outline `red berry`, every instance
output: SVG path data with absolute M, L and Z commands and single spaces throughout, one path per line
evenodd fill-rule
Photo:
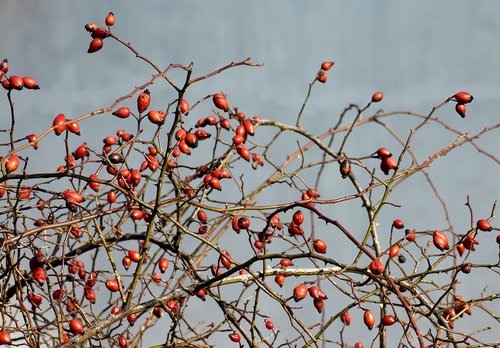
M 341 314 L 340 318 L 342 322 L 345 326 L 349 326 L 351 322 L 351 318 L 349 313 L 347 311 Z
M 416 236 L 415 229 L 406 229 L 405 232 L 405 237 L 407 241 L 413 242 L 416 238 Z
M 234 332 L 230 334 L 229 333 L 229 337 L 232 342 L 236 342 L 236 343 L 240 342 L 241 339 L 239 334 L 235 332 Z
M 116 279 L 108 279 L 107 281 L 106 279 L 105 285 L 109 291 L 114 292 L 115 292 L 119 291 L 119 287 L 118 283 Z
M 184 114 L 185 113 L 189 110 L 190 107 L 188 103 L 185 99 L 182 99 L 179 104 L 179 111 Z
M 5 162 L 5 170 L 9 173 L 13 172 L 17 170 L 20 164 L 20 160 L 19 156 L 15 155 L 11 155 L 13 156 L 8 157 Z
M 137 315 L 135 314 L 131 314 L 127 316 L 127 321 L 133 326 L 137 320 Z
M 383 92 L 379 91 L 375 92 L 372 96 L 372 102 L 376 103 L 382 101 L 383 97 L 384 97 Z
M 463 118 L 467 117 L 466 116 L 466 105 L 459 103 L 457 103 L 455 107 L 456 112 Z
M 471 263 L 467 262 L 467 263 L 462 264 L 461 269 L 462 272 L 466 274 L 469 274 L 471 272 L 472 268 L 472 267 Z
M 272 330 L 274 329 L 274 323 L 271 321 L 267 319 L 265 319 L 265 325 L 267 329 Z
M 94 38 L 91 42 L 88 49 L 87 53 L 94 53 L 100 50 L 103 46 L 103 40 L 100 38 Z
M 202 129 L 199 129 L 195 131 L 194 134 L 198 140 L 202 141 L 203 140 L 207 139 L 211 137 L 211 134 Z
M 306 192 L 307 195 L 311 198 L 319 198 L 320 196 L 316 189 L 309 188 Z
M 229 269 L 231 267 L 231 263 L 230 259 L 232 258 L 230 253 L 226 250 L 223 250 L 222 254 L 219 257 L 219 263 L 227 269 Z
M 145 90 L 139 94 L 137 101 L 137 106 L 139 114 L 140 113 L 142 113 L 148 109 L 150 105 L 151 100 L 150 93 L 148 89 Z
M 325 73 L 327 72 L 321 71 L 319 72 L 318 72 L 317 76 L 317 80 L 322 83 L 326 83 L 326 82 L 328 78 L 327 74 Z
M 247 229 L 249 228 L 251 223 L 249 218 L 244 217 L 240 217 L 237 222 L 239 229 Z
M 376 153 L 379 158 L 391 157 L 392 155 L 390 151 L 386 148 L 379 148 Z
M 202 210 L 199 210 L 197 214 L 197 216 L 198 220 L 202 223 L 207 223 L 207 219 L 208 220 L 206 212 Z
M 113 12 L 109 12 L 105 19 L 105 24 L 108 26 L 113 26 L 115 23 L 115 18 Z
M 0 345 L 6 345 L 11 343 L 11 338 L 9 333 L 5 331 L 0 331 Z
M 118 343 L 120 347 L 121 348 L 127 348 L 128 346 L 128 344 L 124 336 L 123 335 L 119 335 L 118 338 Z
M 255 132 L 255 127 L 253 123 L 250 119 L 245 119 L 242 124 L 244 128 L 246 136 L 247 135 L 253 136 Z
M 169 263 L 168 259 L 164 258 L 161 258 L 158 262 L 158 268 L 160 269 L 161 273 L 164 273 L 168 268 Z
M 67 120 L 64 114 L 58 114 L 53 121 L 53 122 L 52 126 L 54 127 L 54 131 L 56 135 L 60 135 L 62 133 L 66 130 L 66 125 L 61 125 L 67 122 Z
M 37 143 L 38 136 L 35 134 L 30 134 L 28 137 L 28 142 L 32 144 L 33 147 L 36 151 L 38 148 L 38 141 Z
M 385 269 L 383 262 L 379 259 L 375 259 L 377 260 L 373 260 L 370 264 L 370 269 L 371 273 L 375 275 L 379 275 L 383 273 Z
M 324 299 L 320 298 L 318 298 L 313 300 L 313 304 L 316 309 L 319 312 L 317 313 L 322 313 L 324 308 Z
M 220 109 L 224 111 L 227 111 L 229 108 L 228 102 L 226 98 L 223 94 L 219 93 L 215 93 L 212 99 L 215 106 Z
M 390 326 L 394 324 L 397 320 L 397 318 L 393 315 L 386 315 L 381 319 L 381 323 L 385 326 Z
M 81 320 L 77 318 L 70 320 L 69 325 L 70 331 L 74 334 L 81 334 L 85 331 L 84 330 L 83 324 Z
M 395 245 L 391 246 L 390 251 L 389 253 L 391 258 L 393 258 L 399 255 L 400 248 L 399 244 L 393 244 Z
M 127 107 L 121 107 L 112 113 L 113 115 L 118 117 L 124 119 L 129 117 L 131 113 L 130 109 Z
M 313 247 L 316 252 L 321 254 L 325 254 L 327 249 L 327 244 L 321 239 L 315 239 L 313 243 Z
M 128 252 L 128 257 L 129 257 L 131 261 L 136 263 L 139 262 L 140 258 L 140 254 L 139 252 L 135 250 L 129 249 Z
M 32 270 L 33 279 L 36 281 L 40 284 L 43 284 L 47 278 L 47 274 L 44 268 L 42 267 L 37 267 Z
M 28 299 L 33 306 L 35 307 L 39 307 L 42 302 L 42 296 L 38 294 L 30 293 L 28 295 Z
M 73 155 L 75 159 L 82 159 L 89 156 L 89 152 L 88 147 L 86 143 L 84 143 L 78 147 L 72 154 Z
M 80 127 L 78 123 L 79 122 L 72 121 L 74 122 L 71 122 L 66 125 L 66 129 L 72 133 L 78 135 L 80 135 Z M 67 121 L 71 121 L 69 118 Z
M 109 36 L 109 34 L 106 29 L 105 29 L 94 24 L 95 27 L 93 28 L 92 29 L 91 37 L 94 39 L 96 38 L 103 39 Z
M 161 318 L 162 316 L 162 311 L 163 313 L 162 307 L 158 306 L 155 306 L 153 309 L 152 313 L 158 318 Z
M 52 298 L 55 300 L 60 300 L 62 297 L 63 293 L 62 289 L 59 288 L 59 289 L 54 290 L 52 294 Z
M 310 296 L 314 299 L 327 299 L 327 297 L 325 293 L 320 289 L 316 286 L 311 286 L 308 290 Z
M 26 76 L 22 78 L 24 87 L 28 89 L 36 90 L 40 88 L 38 84 L 34 79 L 29 76 Z
M 197 148 L 198 144 L 198 140 L 195 134 L 193 133 L 188 133 L 187 132 L 185 141 L 187 145 L 191 148 Z
M 274 279 L 277 285 L 278 284 L 281 288 L 284 284 L 285 280 L 285 275 L 281 274 L 277 274 Z
M 244 160 L 249 161 L 251 156 L 250 152 L 248 150 L 244 145 L 240 144 L 241 145 L 237 145 L 236 148 L 237 152 Z
M 480 219 L 482 220 L 478 220 L 476 224 L 477 228 L 478 229 L 482 231 L 490 231 L 493 229 L 489 221 L 485 219 Z
M 161 279 L 161 275 L 157 272 L 153 272 L 152 277 L 152 281 L 157 284 L 160 284 L 162 280 Z
M 372 329 L 375 323 L 376 318 L 372 311 L 368 309 L 366 309 L 364 313 L 363 320 L 365 324 L 368 328 L 370 330 Z
M 281 266 L 287 268 L 285 267 L 293 266 L 293 262 L 291 260 L 287 258 L 284 258 L 280 260 L 280 264 Z
M 295 212 L 292 217 L 293 223 L 297 225 L 301 225 L 304 221 L 304 215 L 301 210 L 299 210 Z
M 334 63 L 335 62 L 328 61 L 326 61 L 322 63 L 321 68 L 322 70 L 327 71 L 329 70 L 333 67 Z
M 95 303 L 96 301 L 96 294 L 94 290 L 90 287 L 86 286 L 84 288 L 84 295 L 87 300 L 92 303 Z
M 392 157 L 383 157 L 381 161 L 380 166 L 381 170 L 383 171 L 385 175 L 388 175 L 390 170 L 396 170 L 397 168 L 397 161 Z
M 66 200 L 66 201 L 74 203 L 81 203 L 85 200 L 84 199 L 81 194 L 72 190 L 68 189 L 66 189 L 62 194 Z
M 201 289 L 197 291 L 196 294 L 197 297 L 204 301 L 206 300 L 206 290 L 202 289 Z
M 404 227 L 404 222 L 402 220 L 398 219 L 396 219 L 395 221 L 394 219 L 392 226 L 397 229 L 403 229 Z
M 6 59 L 4 59 L 0 64 L 0 71 L 4 72 L 2 73 L 7 73 L 9 70 L 8 60 Z
M 184 129 L 178 129 L 175 134 L 175 136 L 176 140 L 180 141 L 185 140 L 187 133 Z
M 474 99 L 472 95 L 467 92 L 463 91 L 459 92 L 458 92 L 452 97 L 458 102 L 456 103 L 464 104 L 469 103 Z
M 437 248 L 442 251 L 449 249 L 449 245 L 448 238 L 443 232 L 436 230 L 433 233 L 433 242 L 436 247 Z
M 152 123 L 157 125 L 161 125 L 164 124 L 165 120 L 166 117 L 165 112 L 161 111 L 152 110 L 148 112 L 148 120 Z
M 291 222 L 288 227 L 288 232 L 290 236 L 294 236 L 303 235 L 304 233 L 302 226 L 298 225 L 297 225 L 293 222 Z
M 293 291 L 293 297 L 296 303 L 300 301 L 306 297 L 308 293 L 308 290 L 305 284 L 300 284 L 296 286 Z
M 22 90 L 24 87 L 23 80 L 21 77 L 13 75 L 9 79 L 10 87 L 11 89 Z
M 220 122 L 220 126 L 225 129 L 228 130 L 230 129 L 230 121 L 227 119 L 221 119 Z
M 2 82 L 2 85 L 5 90 L 11 90 L 10 81 L 8 79 L 4 79 Z

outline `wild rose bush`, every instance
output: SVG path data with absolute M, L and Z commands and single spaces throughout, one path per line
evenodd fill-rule
M 157 65 L 111 30 L 116 18 L 110 13 L 102 26 L 93 23 L 84 26 L 91 36 L 88 53 L 105 54 L 106 43 L 115 39 L 153 69 L 154 75 L 109 105 L 78 116 L 55 115 L 44 131 L 25 135 L 15 127 L 17 93 L 40 93 L 37 81 L 15 70 L 15 59 L 1 63 L 0 76 L 10 111 L 9 126 L 2 131 L 0 192 L 2 244 L 0 257 L 2 321 L 0 344 L 16 346 L 87 346 L 130 347 L 155 344 L 174 347 L 243 346 L 415 346 L 495 346 L 495 342 L 483 341 L 481 334 L 498 326 L 498 315 L 490 307 L 498 298 L 498 255 L 478 255 L 483 244 L 495 243 L 493 220 L 495 204 L 493 196 L 490 211 L 475 211 L 463 187 L 471 224 L 456 227 L 445 212 L 448 228 L 423 221 L 421 226 L 406 226 L 404 219 L 417 213 L 391 201 L 392 194 L 417 174 L 424 177 L 434 196 L 432 203 L 447 213 L 448 206 L 426 169 L 447 154 L 469 144 L 496 166 L 499 159 L 478 145 L 476 140 L 499 129 L 496 123 L 475 134 L 462 134 L 437 115 L 439 109 L 455 107 L 457 116 L 465 117 L 473 96 L 466 91 L 447 96 L 426 115 L 410 112 L 385 112 L 377 107 L 385 95 L 378 91 L 363 105 L 350 104 L 322 134 L 313 134 L 300 126 L 313 91 L 326 82 L 335 64 L 326 60 L 312 79 L 300 110 L 287 124 L 251 114 L 253 110 L 240 110 L 232 100 L 245 98 L 236 91 L 207 91 L 205 98 L 189 100 L 189 89 L 230 69 L 261 68 L 249 58 L 200 74 L 192 64 Z M 440 132 L 453 135 L 454 140 L 421 158 L 413 151 L 414 140 L 432 124 L 440 125 Z M 477 284 L 477 297 L 462 298 L 458 284 L 467 282 L 469 272 L 484 272 L 484 284 Z M 367 128 L 372 132 L 384 131 L 379 146 L 363 153 L 353 150 Z M 34 156 L 46 156 L 55 170 L 41 172 L 28 161 Z M 411 128 L 399 133 L 390 126 L 394 116 L 409 118 Z M 48 138 L 57 136 L 65 158 L 52 157 L 53 149 L 44 146 Z M 99 133 L 104 118 L 116 126 L 115 133 Z M 339 196 L 325 189 L 326 184 L 341 187 L 351 193 Z M 349 227 L 347 214 L 354 215 L 363 229 Z M 81 133 L 80 124 L 93 123 L 94 134 Z M 92 146 L 95 137 L 103 140 L 103 146 Z M 400 145 L 387 148 L 387 139 Z M 387 223 L 386 210 L 395 217 Z M 168 86 L 161 94 L 155 87 Z M 183 75 L 183 81 L 170 77 Z

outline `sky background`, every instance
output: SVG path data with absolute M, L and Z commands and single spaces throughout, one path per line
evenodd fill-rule
M 106 41 L 103 50 L 91 55 L 86 53 L 90 38 L 83 25 L 94 22 L 101 25 L 107 13 L 113 11 L 118 21 L 112 31 L 162 67 L 175 63 L 189 64 L 194 61 L 196 75 L 203 74 L 235 61 L 250 57 L 255 62 L 265 64 L 262 68 L 237 68 L 201 83 L 190 90 L 186 98 L 195 100 L 220 90 L 228 94 L 228 99 L 250 114 L 293 124 L 307 89 L 322 61 L 335 60 L 335 67 L 328 74 L 328 82 L 315 88 L 302 122 L 304 128 L 318 134 L 335 124 L 340 112 L 350 103 L 365 104 L 376 90 L 384 91 L 385 99 L 379 106 L 385 110 L 408 110 L 425 113 L 458 90 L 470 91 L 476 99 L 468 108 L 468 116 L 463 120 L 455 114 L 452 105 L 448 105 L 437 113 L 454 128 L 472 134 L 499 121 L 500 85 L 500 1 L 459 1 L 419 2 L 393 1 L 185 1 L 152 1 L 142 2 L 120 1 L 12 1 L 0 0 L 0 58 L 9 58 L 11 72 L 35 77 L 43 88 L 39 91 L 15 95 L 18 135 L 41 132 L 49 127 L 54 116 L 61 112 L 74 117 L 111 104 L 117 97 L 130 93 L 134 87 L 149 80 L 152 70 L 115 42 Z M 468 193 L 479 216 L 488 216 L 494 200 L 499 198 L 499 166 L 467 145 L 462 149 L 439 160 L 429 171 L 452 212 L 452 218 L 457 230 L 468 228 L 469 216 L 464 205 Z M 405 221 L 416 227 L 424 217 L 436 225 L 444 226 L 442 212 L 422 180 L 416 177 L 395 195 L 394 201 L 406 203 Z M 424 158 L 452 141 L 456 137 L 435 126 L 429 126 L 414 142 L 415 151 Z M 378 129 L 362 143 L 349 145 L 347 152 L 364 153 L 383 145 L 387 135 Z M 55 145 L 52 152 L 32 157 L 30 164 L 34 168 L 54 168 L 62 163 L 52 161 L 62 156 Z M 497 131 L 483 137 L 477 144 L 498 157 L 500 142 Z M 81 123 L 83 135 L 114 128 L 113 119 L 103 117 L 97 130 L 94 123 Z M 495 243 L 486 240 L 480 245 L 484 255 L 497 256 Z M 416 121 L 409 124 L 395 120 L 392 125 L 405 136 Z M 6 121 L 9 112 L 4 95 L 0 100 L 0 118 Z M 473 280 L 469 289 L 464 283 L 464 294 L 477 294 Z M 344 219 L 355 225 L 357 219 L 344 210 Z M 323 192 L 342 193 L 324 183 Z M 493 341 L 495 335 L 489 331 L 483 337 Z M 46 140 L 48 144 L 57 144 L 54 136 Z M 499 312 L 499 305 L 492 304 L 494 311 Z M 491 284 L 499 292 L 497 280 Z M 96 144 L 103 138 L 98 134 Z M 387 220 L 395 218 L 389 214 Z

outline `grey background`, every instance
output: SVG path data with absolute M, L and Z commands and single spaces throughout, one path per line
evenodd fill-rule
M 238 68 L 194 86 L 187 95 L 192 101 L 219 90 L 228 93 L 229 100 L 249 113 L 293 124 L 309 84 L 323 60 L 333 60 L 336 64 L 326 84 L 316 86 L 303 119 L 303 127 L 318 134 L 335 123 L 341 110 L 350 103 L 365 104 L 376 90 L 384 90 L 385 98 L 379 106 L 385 110 L 409 110 L 424 113 L 458 90 L 469 90 L 475 97 L 465 120 L 457 116 L 450 104 L 437 113 L 456 129 L 474 134 L 488 125 L 498 123 L 498 108 L 500 93 L 500 3 L 496 1 L 451 1 L 429 2 L 379 1 L 316 1 L 312 2 L 262 1 L 245 2 L 227 1 L 154 1 L 142 2 L 120 1 L 97 2 L 79 1 L 0 1 L 0 58 L 9 58 L 12 72 L 35 77 L 43 88 L 39 92 L 16 93 L 17 135 L 41 132 L 51 125 L 53 117 L 60 112 L 76 116 L 111 104 L 115 99 L 148 80 L 152 73 L 151 69 L 113 42 L 105 41 L 104 50 L 90 56 L 86 52 L 90 39 L 83 26 L 91 21 L 101 24 L 108 11 L 113 11 L 118 19 L 113 31 L 163 68 L 172 63 L 188 64 L 193 61 L 198 74 L 206 73 L 230 62 L 252 57 L 252 61 L 266 63 L 262 68 Z M 499 197 L 499 166 L 467 146 L 439 160 L 429 170 L 449 208 L 456 231 L 467 230 L 470 218 L 464 205 L 469 194 L 477 215 L 488 217 L 493 201 Z M 442 212 L 422 178 L 414 177 L 394 194 L 393 201 L 404 206 L 402 215 L 407 225 L 425 229 L 434 226 L 447 227 Z M 437 126 L 430 126 L 415 139 L 414 148 L 422 160 L 456 138 Z M 359 136 L 365 141 L 348 144 L 347 153 L 364 154 L 386 144 L 387 135 L 377 128 L 369 128 Z M 63 151 L 55 147 L 31 158 L 30 168 L 54 168 L 61 163 Z M 474 260 L 494 262 L 498 250 L 493 234 L 484 237 Z M 487 276 L 472 273 L 469 281 L 460 286 L 462 295 L 478 296 Z M 96 134 L 95 144 L 100 144 L 102 132 L 116 128 L 110 119 L 103 117 L 98 129 L 90 123 L 82 123 L 82 134 Z M 497 130 L 483 137 L 477 144 L 497 156 L 500 143 Z M 330 185 L 323 178 L 322 194 L 340 196 L 352 192 L 346 184 Z M 363 226 L 347 204 L 336 211 L 352 229 Z M 4 95 L 0 100 L 1 128 L 6 128 L 9 112 Z M 390 124 L 404 135 L 416 123 L 395 120 Z M 492 278 L 488 292 L 498 292 L 498 278 Z M 481 335 L 486 340 L 497 340 L 493 329 Z M 390 223 L 398 212 L 390 210 L 384 217 Z M 356 339 L 355 330 L 345 332 L 352 344 Z M 191 308 L 198 316 L 203 317 L 203 309 Z M 59 144 L 53 135 L 45 144 Z M 499 304 L 489 304 L 494 312 L 499 313 Z M 455 323 L 467 331 L 467 321 Z M 218 345 L 227 345 L 225 337 Z

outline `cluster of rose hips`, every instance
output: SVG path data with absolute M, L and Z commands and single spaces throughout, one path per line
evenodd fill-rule
M 308 288 L 304 283 L 296 285 L 293 291 L 293 298 L 296 303 L 306 298 L 308 294 L 313 298 L 313 304 L 316 309 L 318 313 L 322 313 L 324 306 L 324 300 L 329 299 L 324 292 L 316 286 L 312 286 Z
M 0 64 L 0 80 L 4 89 L 9 90 L 7 91 L 14 90 L 23 90 L 24 88 L 34 90 L 36 90 L 40 88 L 36 80 L 29 76 L 19 77 L 21 76 L 13 75 L 8 76 L 9 67 L 8 60 L 4 59 Z
M 211 134 L 202 128 L 209 126 L 214 126 L 219 125 L 221 129 L 231 130 L 231 124 L 228 118 L 219 115 L 219 119 L 212 115 L 198 119 L 195 125 L 196 131 L 187 130 L 181 126 L 175 133 L 175 138 L 177 142 L 171 151 L 172 159 L 169 160 L 169 167 L 175 166 L 174 158 L 179 158 L 182 154 L 189 155 L 198 147 L 199 142 L 211 138 Z M 252 165 L 254 169 L 265 164 L 259 154 L 250 152 L 244 144 L 247 140 L 247 136 L 253 136 L 255 133 L 255 128 L 254 121 L 260 119 L 256 116 L 252 119 L 246 118 L 244 112 L 234 112 L 230 109 L 229 104 L 225 96 L 221 93 L 214 93 L 212 100 L 216 108 L 228 113 L 230 117 L 238 120 L 239 124 L 235 129 L 235 134 L 232 139 L 236 151 L 244 160 L 249 161 L 252 159 Z M 221 190 L 221 185 L 220 180 L 231 177 L 225 168 L 212 170 L 202 166 L 198 170 L 194 176 L 186 178 L 186 183 L 197 177 L 203 176 L 203 181 L 205 185 L 217 190 Z M 151 101 L 151 95 L 149 91 L 145 90 L 137 97 L 137 107 L 139 115 L 145 112 L 149 108 Z M 163 125 L 166 119 L 165 112 L 158 110 L 150 110 L 147 115 L 148 120 L 152 123 L 159 126 Z M 181 116 L 187 116 L 190 109 L 189 103 L 183 97 L 178 104 L 178 111 Z M 128 107 L 120 107 L 111 114 L 123 119 L 128 118 L 132 113 Z M 159 162 L 154 159 L 150 158 L 148 162 L 144 162 L 141 169 L 152 163 L 154 167 L 159 166 Z
M 398 170 L 397 161 L 392 157 L 392 153 L 386 148 L 379 148 L 372 156 L 372 157 L 381 159 L 380 165 L 380 169 L 384 172 L 385 175 L 388 175 L 390 170 Z
M 214 93 L 212 100 L 216 108 L 228 114 L 228 119 L 220 115 L 200 118 L 195 125 L 196 130 L 183 128 L 185 123 L 180 122 L 181 127 L 175 133 L 176 144 L 170 153 L 173 158 L 191 154 L 199 142 L 210 138 L 211 134 L 203 129 L 208 126 L 217 126 L 228 131 L 232 129 L 230 119 L 236 119 L 238 124 L 234 129 L 232 144 L 239 156 L 249 162 L 251 158 L 254 169 L 265 164 L 259 154 L 250 152 L 245 145 L 247 137 L 255 135 L 255 124 L 260 118 L 248 119 L 243 112 L 232 111 L 224 93 Z M 117 168 L 127 161 L 119 151 L 113 152 L 113 146 L 120 146 L 134 137 L 123 130 L 118 130 L 117 137 L 107 136 L 104 140 L 102 163 L 109 174 L 115 176 L 121 189 L 130 189 L 137 196 L 135 188 L 141 183 L 143 171 L 147 169 L 154 171 L 162 167 L 156 147 L 150 146 L 139 169 Z M 232 178 L 226 168 L 211 168 L 200 166 L 192 177 L 187 178 L 183 192 L 191 198 L 192 190 L 187 183 L 195 178 L 203 178 L 203 185 L 221 191 L 221 179 Z M 96 297 L 93 287 L 97 281 L 97 272 L 87 274 L 83 261 L 75 260 L 68 264 L 70 274 L 77 275 L 85 281 L 84 298 L 94 304 Z M 7 76 L 8 63 L 5 59 L 0 66 L 0 79 L 6 90 L 38 89 L 38 83 L 29 77 Z M 160 110 L 148 110 L 151 102 L 151 93 L 146 88 L 137 98 L 138 119 L 147 111 L 146 117 L 151 123 L 160 127 L 165 123 L 167 114 Z M 103 46 L 103 40 L 110 35 L 108 29 L 116 22 L 113 14 L 109 13 L 105 20 L 108 30 L 91 23 L 85 27 L 93 36 L 87 53 L 98 52 Z M 320 314 L 324 308 L 324 301 L 328 297 L 316 286 L 308 287 L 304 284 L 298 284 L 293 291 L 293 298 L 297 303 L 309 295 L 313 298 L 313 304 Z M 41 286 L 47 279 L 45 255 L 40 251 L 30 259 L 31 276 Z M 63 114 L 57 114 L 52 125 L 56 136 L 66 132 L 80 135 L 79 123 L 68 118 Z M 91 155 L 87 144 L 83 143 L 65 158 L 66 165 L 58 167 L 58 172 L 74 169 L 77 165 L 76 160 L 84 160 Z M 397 170 L 397 163 L 388 149 L 380 148 L 372 157 L 381 159 L 380 169 L 388 176 L 390 170 Z M 79 204 L 86 200 L 81 193 L 67 188 L 61 195 L 70 211 L 76 212 Z M 303 235 L 304 214 L 299 210 L 294 213 L 288 227 L 289 235 L 295 237 Z M 129 248 L 121 263 L 127 271 L 135 263 L 147 258 L 146 253 Z M 230 252 L 222 249 L 217 265 L 212 265 L 213 276 L 221 274 L 220 266 L 230 270 L 233 261 Z M 461 299 L 457 297 L 454 308 L 446 312 L 446 319 L 452 323 L 457 314 L 470 313 L 470 307 Z M 474 98 L 466 92 L 459 92 L 449 99 L 457 102 L 456 111 L 465 118 L 465 105 Z M 474 252 L 474 245 L 478 243 L 472 231 L 455 246 L 462 257 L 465 248 Z M 441 251 L 450 249 L 448 238 L 442 231 L 436 230 L 432 233 L 434 246 Z M 235 215 L 232 219 L 232 228 L 237 232 L 250 229 L 250 218 Z M 271 243 L 273 231 L 258 233 L 254 246 L 260 251 L 266 243 Z M 10 174 L 19 168 L 20 158 L 15 154 L 5 160 L 5 171 Z M 208 215 L 201 208 L 196 215 L 200 225 L 198 231 L 200 235 L 207 233 Z M 374 259 L 369 266 L 370 273 L 377 276 L 382 275 L 386 269 L 381 259 Z M 78 317 L 69 321 L 69 329 L 75 336 L 85 331 L 83 323 Z M 324 62 L 316 78 L 321 84 L 327 81 L 327 71 L 332 68 L 334 62 Z M 105 281 L 106 288 L 111 292 L 120 292 L 123 286 L 115 277 Z M 365 309 L 363 317 L 364 324 L 371 330 L 377 319 L 371 310 Z M 311 242 L 315 253 L 326 254 L 327 246 L 323 240 L 316 239 Z M 176 110 L 180 116 L 187 116 L 191 106 L 181 97 Z M 352 169 L 348 158 L 340 162 L 340 172 L 343 178 L 348 177 Z M 116 117 L 125 119 L 134 113 L 127 107 L 121 107 L 111 113 Z M 130 216 L 133 220 L 148 219 L 148 214 L 141 210 L 130 207 Z M 97 193 L 101 184 L 97 173 L 89 176 L 88 186 Z M 268 223 L 271 228 L 282 230 L 282 225 L 278 214 L 274 214 Z M 478 220 L 476 230 L 489 231 L 493 229 L 488 220 Z M 178 313 L 183 301 L 171 300 L 166 307 L 174 313 Z M 42 303 L 42 296 L 30 292 L 27 297 L 34 307 Z M 309 189 L 300 197 L 306 201 L 319 197 L 317 190 Z M 389 326 L 398 321 L 395 315 L 386 315 L 381 320 L 381 325 Z M 169 263 L 165 257 L 158 260 L 158 268 L 162 274 L 167 270 Z M 7 331 L 0 331 L 0 344 L 10 344 L 11 338 Z M 117 201 L 117 192 L 111 189 L 106 195 L 109 205 Z M 65 294 L 63 288 L 58 288 L 52 294 L 53 300 L 61 300 Z M 399 254 L 399 244 L 390 247 L 389 252 L 391 259 Z M 38 147 L 37 136 L 31 133 L 27 138 L 34 148 Z M 340 319 L 347 327 L 351 321 L 349 313 L 345 311 Z M 372 102 L 380 102 L 383 98 L 383 92 L 375 92 L 372 97 Z M 127 347 L 127 341 L 120 334 L 117 339 L 119 347 Z M 156 283 L 161 283 L 160 273 L 153 271 L 151 280 Z M 69 299 L 66 304 L 68 312 L 75 312 L 73 299 Z M 282 287 L 286 276 L 279 274 L 275 278 L 276 283 Z M 75 225 L 70 227 L 71 233 L 77 237 L 81 234 L 79 227 Z M 234 331 L 228 337 L 234 342 L 240 342 L 240 335 Z M 402 220 L 394 220 L 393 227 L 397 229 L 405 228 Z M 279 264 L 283 267 L 293 266 L 292 260 L 282 259 Z M 200 289 L 194 295 L 205 301 L 206 290 Z M 407 230 L 407 241 L 415 240 L 415 230 Z M 132 326 L 137 319 L 137 315 L 133 314 L 126 318 Z M 153 314 L 161 316 L 162 307 L 154 307 Z M 272 330 L 275 324 L 265 319 L 266 328 Z M 461 267 L 464 273 L 470 272 L 470 263 Z M 168 166 L 176 166 L 175 159 L 168 159 Z M 35 221 L 35 226 L 42 226 L 46 221 Z M 115 314 L 121 309 L 116 305 L 111 312 Z M 356 342 L 355 347 L 362 347 L 362 343 Z M 0 196 L 4 195 L 0 187 Z
M 322 83 L 324 83 L 326 82 L 328 77 L 326 72 L 330 70 L 333 66 L 334 64 L 335 63 L 330 61 L 326 61 L 321 64 L 321 68 L 317 75 L 316 80 L 317 80 Z
M 105 23 L 108 27 L 108 31 L 94 23 L 88 24 L 85 27 L 86 30 L 91 33 L 92 40 L 91 41 L 87 52 L 92 53 L 96 52 L 102 49 L 104 43 L 104 39 L 109 36 L 109 28 L 115 24 L 115 19 L 114 15 L 111 11 L 105 18 Z
M 464 91 L 458 92 L 449 99 L 457 102 L 456 106 L 455 104 L 455 109 L 458 114 L 463 118 L 467 117 L 466 116 L 466 104 L 470 103 L 474 99 L 472 95 L 467 92 Z

